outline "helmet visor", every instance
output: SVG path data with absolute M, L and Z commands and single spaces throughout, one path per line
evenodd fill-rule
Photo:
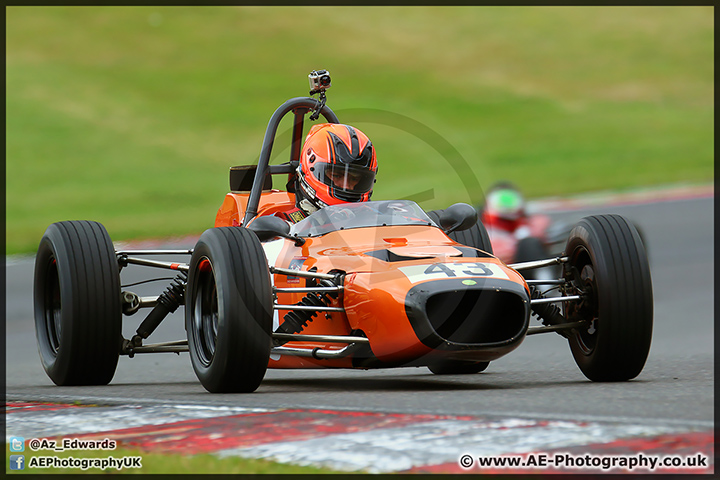
M 375 172 L 365 167 L 360 167 L 347 164 L 336 164 L 320 163 L 315 166 L 313 173 L 318 180 L 334 189 L 360 194 L 363 194 L 371 191 L 373 187 L 375 176 Z

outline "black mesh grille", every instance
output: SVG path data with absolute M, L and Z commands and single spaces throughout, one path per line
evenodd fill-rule
M 451 342 L 460 343 L 489 343 L 506 341 L 519 334 L 525 323 L 526 310 L 521 297 L 513 293 L 490 290 L 464 290 L 438 293 L 428 298 L 426 306 L 426 313 L 433 328 L 440 337 Z

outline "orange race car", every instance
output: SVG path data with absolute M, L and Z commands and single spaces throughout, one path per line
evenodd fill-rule
M 311 74 L 321 98 L 301 97 L 288 100 L 274 112 L 267 128 L 258 164 L 230 168 L 230 190 L 218 211 L 214 227 L 204 232 L 192 250 L 115 250 L 105 227 L 94 221 L 66 221 L 49 225 L 41 241 L 36 260 L 34 291 L 37 338 L 42 363 L 49 377 L 58 385 L 107 384 L 112 379 L 120 355 L 188 351 L 199 381 L 209 392 L 252 392 L 258 388 L 268 368 L 374 368 L 426 365 L 435 374 L 477 373 L 519 346 L 527 335 L 555 331 L 567 338 L 578 366 L 593 381 L 629 380 L 640 374 L 649 351 L 653 318 L 652 290 L 647 257 L 634 226 L 618 215 L 587 216 L 573 227 L 561 256 L 508 266 L 493 255 L 488 235 L 473 206 L 460 203 L 440 211 L 424 212 L 415 202 L 404 200 L 373 201 L 326 206 L 292 225 L 275 215 L 295 207 L 294 193 L 272 188 L 271 175 L 296 175 L 305 114 L 337 125 L 338 119 L 324 101 L 330 75 L 322 71 Z M 161 295 L 146 298 L 120 288 L 120 270 L 131 265 L 142 265 L 177 271 L 178 275 Z M 164 343 L 143 344 L 164 318 L 184 304 L 187 339 Z M 279 121 L 292 111 L 294 119 L 290 161 L 280 165 L 268 165 Z M 526 280 L 522 273 L 551 265 L 561 265 L 562 278 L 538 281 Z M 150 310 L 131 339 L 121 336 L 122 319 L 143 309 Z M 535 287 L 539 284 L 555 286 L 558 296 L 546 297 Z M 190 261 L 173 262 L 156 259 L 162 255 L 187 255 Z M 529 326 L 534 315 L 542 325 Z

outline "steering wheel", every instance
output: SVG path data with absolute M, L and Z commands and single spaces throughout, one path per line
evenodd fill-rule
M 328 219 L 334 223 L 346 222 L 356 217 L 356 215 L 351 209 L 345 208 L 334 209 Z

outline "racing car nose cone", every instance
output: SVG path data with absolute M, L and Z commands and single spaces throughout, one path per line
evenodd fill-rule
M 409 290 L 405 300 L 407 316 L 420 341 L 431 348 L 440 348 L 448 350 L 481 350 L 489 348 L 494 349 L 513 346 L 521 341 L 528 328 L 530 312 L 528 295 L 523 286 L 509 280 L 489 279 L 455 279 L 426 282 L 417 285 Z

